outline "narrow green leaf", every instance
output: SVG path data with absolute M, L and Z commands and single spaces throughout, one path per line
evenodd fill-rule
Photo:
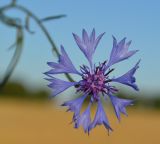
M 0 21 L 1 21 L 5 24 L 9 26 L 16 27 L 17 28 L 21 27 L 21 20 L 17 18 L 12 18 L 6 15 L 3 15 L 5 14 L 1 12 L 0 15 Z
M 35 32 L 31 30 L 30 29 L 30 15 L 27 15 L 25 21 L 25 28 L 29 33 L 34 34 Z
M 6 49 L 10 50 L 13 49 L 15 46 L 16 48 L 17 42 L 14 43 Z
M 41 18 L 41 22 L 46 22 L 47 21 L 54 20 L 66 17 L 66 15 L 58 15 L 56 16 L 52 16 L 46 17 L 42 19 Z

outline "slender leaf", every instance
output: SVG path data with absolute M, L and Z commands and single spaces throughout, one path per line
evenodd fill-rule
M 27 15 L 25 21 L 25 28 L 29 33 L 34 34 L 35 32 L 31 30 L 30 29 L 30 15 Z
M 21 27 L 21 20 L 17 18 L 12 18 L 6 15 L 4 15 L 1 11 L 0 13 L 0 21 L 9 26 L 16 27 L 17 28 Z
M 56 16 L 52 16 L 46 17 L 42 19 L 41 18 L 41 22 L 46 22 L 47 21 L 54 20 L 66 17 L 66 15 L 58 15 Z

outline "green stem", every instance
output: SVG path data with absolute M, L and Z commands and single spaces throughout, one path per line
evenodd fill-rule
M 1 7 L 1 11 L 5 11 L 9 9 L 16 8 L 14 9 L 19 9 L 21 11 L 25 13 L 34 19 L 35 21 L 39 26 L 45 35 L 52 46 L 52 50 L 55 51 L 55 52 L 58 58 L 60 55 L 60 54 L 54 42 L 49 33 L 39 18 L 30 11 L 24 7 L 16 4 L 11 4 L 6 6 L 2 8 Z M 66 78 L 70 81 L 74 81 L 72 77 L 68 74 L 65 74 Z
M 16 49 L 10 62 L 5 73 L 5 75 L 1 83 L 0 84 L 0 89 L 2 89 L 5 85 L 10 77 L 16 66 L 20 58 L 22 52 L 23 44 L 23 33 L 22 28 L 18 28 L 20 29 L 17 29 L 17 37 L 16 44 L 17 42 Z

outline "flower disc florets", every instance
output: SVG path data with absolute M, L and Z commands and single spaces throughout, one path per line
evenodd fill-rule
M 109 78 L 109 73 L 111 73 L 114 69 L 109 70 L 106 74 L 105 71 L 106 73 L 105 67 L 106 69 L 106 61 L 103 63 L 99 64 L 99 66 L 93 68 L 95 69 L 91 70 L 88 66 L 83 65 L 81 68 L 82 75 L 82 79 L 79 84 L 79 85 L 75 86 L 77 87 L 77 92 L 81 91 L 85 93 L 87 93 L 92 96 L 92 100 L 97 101 L 99 100 L 99 95 L 97 94 L 101 93 L 104 94 L 108 93 L 109 87 L 109 83 L 111 80 Z

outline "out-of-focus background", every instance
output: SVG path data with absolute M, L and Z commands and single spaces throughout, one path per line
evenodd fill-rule
M 139 1 L 137 0 L 133 1 L 125 0 L 118 1 L 100 0 L 102 1 L 90 0 L 87 1 L 83 0 L 79 1 L 71 0 L 67 1 L 61 0 L 32 1 L 22 0 L 18 0 L 17 4 L 23 6 L 33 12 L 37 17 L 42 18 L 51 15 L 65 14 L 67 17 L 43 23 L 49 32 L 58 48 L 62 43 L 77 68 L 82 64 L 88 62 L 78 48 L 72 37 L 72 31 L 80 35 L 83 27 L 90 32 L 94 27 L 97 33 L 106 32 L 99 45 L 96 51 L 94 59 L 96 63 L 106 60 L 109 56 L 112 46 L 112 34 L 119 40 L 125 37 L 133 42 L 129 49 L 136 49 L 140 50 L 137 54 L 130 59 L 116 65 L 114 75 L 119 76 L 131 68 L 141 58 L 140 68 L 136 73 L 137 83 L 141 92 L 136 92 L 127 87 L 117 85 L 120 89 L 119 97 L 136 99 L 135 105 L 128 108 L 128 117 L 122 116 L 122 121 L 119 123 L 115 116 L 112 108 L 105 106 L 106 111 L 111 125 L 114 130 L 109 137 L 107 132 L 103 126 L 95 128 L 89 135 L 84 134 L 82 129 L 75 130 L 72 124 L 69 124 L 72 118 L 72 114 L 64 112 L 66 109 L 59 106 L 62 102 L 75 98 L 74 89 L 68 90 L 62 94 L 51 100 L 48 98 L 51 94 L 43 75 L 49 68 L 46 63 L 48 61 L 57 61 L 57 58 L 52 49 L 50 44 L 41 30 L 33 20 L 28 21 L 31 30 L 35 32 L 33 35 L 25 31 L 24 40 L 24 45 L 21 57 L 14 71 L 6 85 L 0 91 L 0 144 L 52 144 L 56 143 L 61 144 L 68 143 L 72 144 L 89 143 L 87 144 L 99 143 L 103 144 L 107 143 L 140 144 L 160 144 L 160 88 L 159 76 L 160 70 L 159 58 L 160 48 L 160 31 L 159 27 L 160 23 L 159 15 L 160 11 L 159 7 L 160 3 L 158 0 L 148 1 L 143 0 Z M 7 67 L 14 52 L 14 48 L 7 49 L 10 45 L 14 43 L 16 30 L 7 26 L 3 23 L 0 23 L 0 81 L 2 81 Z M 6 12 L 7 16 L 16 18 L 25 19 L 25 14 L 18 10 L 13 9 Z M 10 3 L 10 0 L 0 0 L 0 8 Z M 73 76 L 77 81 L 80 77 Z M 66 79 L 62 75 L 61 79 Z M 94 107 L 92 116 L 95 111 Z

